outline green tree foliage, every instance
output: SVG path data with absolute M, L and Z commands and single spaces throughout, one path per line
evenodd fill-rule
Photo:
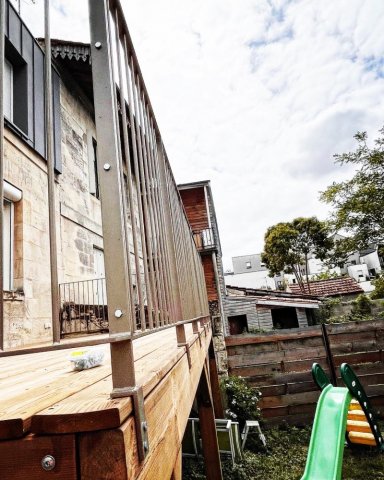
M 368 144 L 368 137 L 366 132 L 358 132 L 354 137 L 358 143 L 355 151 L 335 155 L 335 161 L 341 165 L 352 165 L 356 167 L 356 172 L 351 179 L 341 182 L 335 182 L 326 189 L 321 195 L 321 200 L 331 205 L 334 209 L 331 219 L 331 224 L 335 231 L 343 230 L 349 233 L 350 237 L 337 242 L 336 246 L 335 257 L 344 258 L 354 251 L 362 249 L 373 243 L 379 243 L 384 242 L 384 127 L 379 131 L 380 135 L 374 142 L 372 148 Z
M 369 296 L 373 299 L 379 299 L 384 298 L 384 276 L 380 276 L 371 282 L 375 287 L 375 290 Z
M 304 266 L 306 275 L 308 292 L 310 292 L 310 288 L 308 278 L 308 263 L 309 255 L 313 253 L 319 260 L 324 260 L 327 256 L 329 251 L 333 246 L 333 242 L 329 237 L 329 231 L 325 222 L 320 221 L 315 217 L 299 217 L 290 222 L 280 223 L 268 228 L 264 238 L 265 242 L 262 260 L 270 271 L 271 276 L 280 274 L 280 272 L 289 273 L 293 273 L 302 291 L 305 291 L 301 266 Z

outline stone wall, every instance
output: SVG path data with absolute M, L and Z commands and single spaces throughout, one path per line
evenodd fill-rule
M 5 292 L 4 299 L 4 335 L 6 348 L 21 346 L 27 343 L 33 343 L 50 339 L 51 335 L 50 278 L 49 255 L 48 216 L 47 182 L 46 163 L 36 152 L 6 128 L 5 131 L 4 179 L 22 191 L 22 197 L 21 201 L 14 203 L 14 283 L 12 292 Z

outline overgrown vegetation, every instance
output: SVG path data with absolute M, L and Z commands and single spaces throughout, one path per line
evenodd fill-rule
M 370 282 L 374 285 L 375 289 L 369 296 L 373 299 L 380 299 L 384 298 L 384 276 L 381 276 Z
M 268 451 L 255 453 L 246 451 L 242 462 L 237 464 L 233 467 L 230 461 L 223 461 L 223 475 L 225 480 L 299 480 L 304 472 L 310 437 L 310 428 L 283 427 L 283 426 L 278 429 L 270 430 L 266 432 Z M 343 472 L 342 480 L 353 480 L 370 479 L 380 480 L 384 479 L 384 455 L 373 451 L 363 450 L 359 451 L 346 448 L 344 453 Z M 189 459 L 183 459 L 183 480 L 205 480 L 203 460 L 198 461 Z
M 239 376 L 228 376 L 221 381 L 221 387 L 225 393 L 227 405 L 225 411 L 227 418 L 239 422 L 240 429 L 242 429 L 246 420 L 256 420 L 260 419 L 260 409 L 258 406 L 261 394 L 257 389 L 250 387 L 245 379 Z
M 324 323 L 328 324 L 339 323 L 343 323 L 357 321 L 368 321 L 381 316 L 380 314 L 376 314 L 374 318 L 372 314 L 373 303 L 370 296 L 361 293 L 356 299 L 349 303 L 351 309 L 349 313 L 343 313 L 341 308 L 337 308 L 342 305 L 347 306 L 348 304 L 342 304 L 341 298 L 329 298 L 322 302 L 319 309 L 315 314 L 317 323 L 320 324 Z

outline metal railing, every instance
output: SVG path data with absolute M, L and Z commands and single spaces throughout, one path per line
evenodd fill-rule
M 185 322 L 193 322 L 195 331 L 197 320 L 209 318 L 208 305 L 203 268 L 169 163 L 120 4 L 119 0 L 89 0 L 91 36 L 92 69 L 94 81 L 94 97 L 98 150 L 98 158 L 108 302 L 113 388 L 112 397 L 132 396 L 136 405 L 135 416 L 140 459 L 147 454 L 147 434 L 143 426 L 142 393 L 136 382 L 132 340 L 138 336 L 175 326 L 178 346 L 186 345 Z M 135 286 L 132 280 L 132 273 L 141 272 Z
M 208 228 L 200 230 L 193 230 L 193 236 L 196 247 L 199 252 L 211 250 L 216 250 L 217 246 L 213 229 L 211 228 Z
M 106 275 L 105 283 L 108 301 L 96 302 L 91 294 L 84 295 L 81 289 L 88 291 L 89 283 L 76 282 L 77 286 L 63 286 L 62 319 L 71 325 L 71 314 L 81 322 L 92 322 L 91 317 L 108 318 L 113 388 L 112 397 L 131 396 L 133 400 L 138 452 L 141 460 L 148 452 L 148 439 L 144 414 L 142 389 L 137 385 L 134 365 L 133 342 L 134 338 L 175 326 L 177 346 L 188 348 L 184 323 L 192 323 L 195 333 L 199 321 L 206 322 L 209 317 L 208 302 L 202 265 L 165 150 L 128 30 L 120 2 L 116 0 L 89 0 L 92 66 L 98 153 L 98 163 Z M 54 343 L 60 339 L 60 304 L 57 272 L 55 189 L 53 161 L 52 88 L 49 20 L 50 0 L 44 0 L 45 34 L 45 65 L 46 131 L 49 220 L 52 314 Z M 0 206 L 3 198 L 4 122 L 2 75 L 0 81 Z M 4 0 L 0 0 L 0 69 L 4 67 Z M 2 239 L 0 234 L 0 320 L 3 308 Z M 3 349 L 3 321 L 0 330 L 0 349 Z M 3 221 L 2 209 L 0 207 L 0 232 Z M 78 290 L 72 296 L 71 289 Z
M 60 331 L 61 337 L 73 334 L 103 332 L 107 332 L 109 328 L 108 319 L 107 302 L 105 278 L 63 283 L 59 285 L 60 303 Z

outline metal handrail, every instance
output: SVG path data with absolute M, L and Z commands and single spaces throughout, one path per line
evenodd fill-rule
M 202 251 L 216 249 L 217 245 L 214 229 L 212 228 L 204 228 L 206 229 L 194 230 L 192 233 L 195 244 L 198 251 Z

